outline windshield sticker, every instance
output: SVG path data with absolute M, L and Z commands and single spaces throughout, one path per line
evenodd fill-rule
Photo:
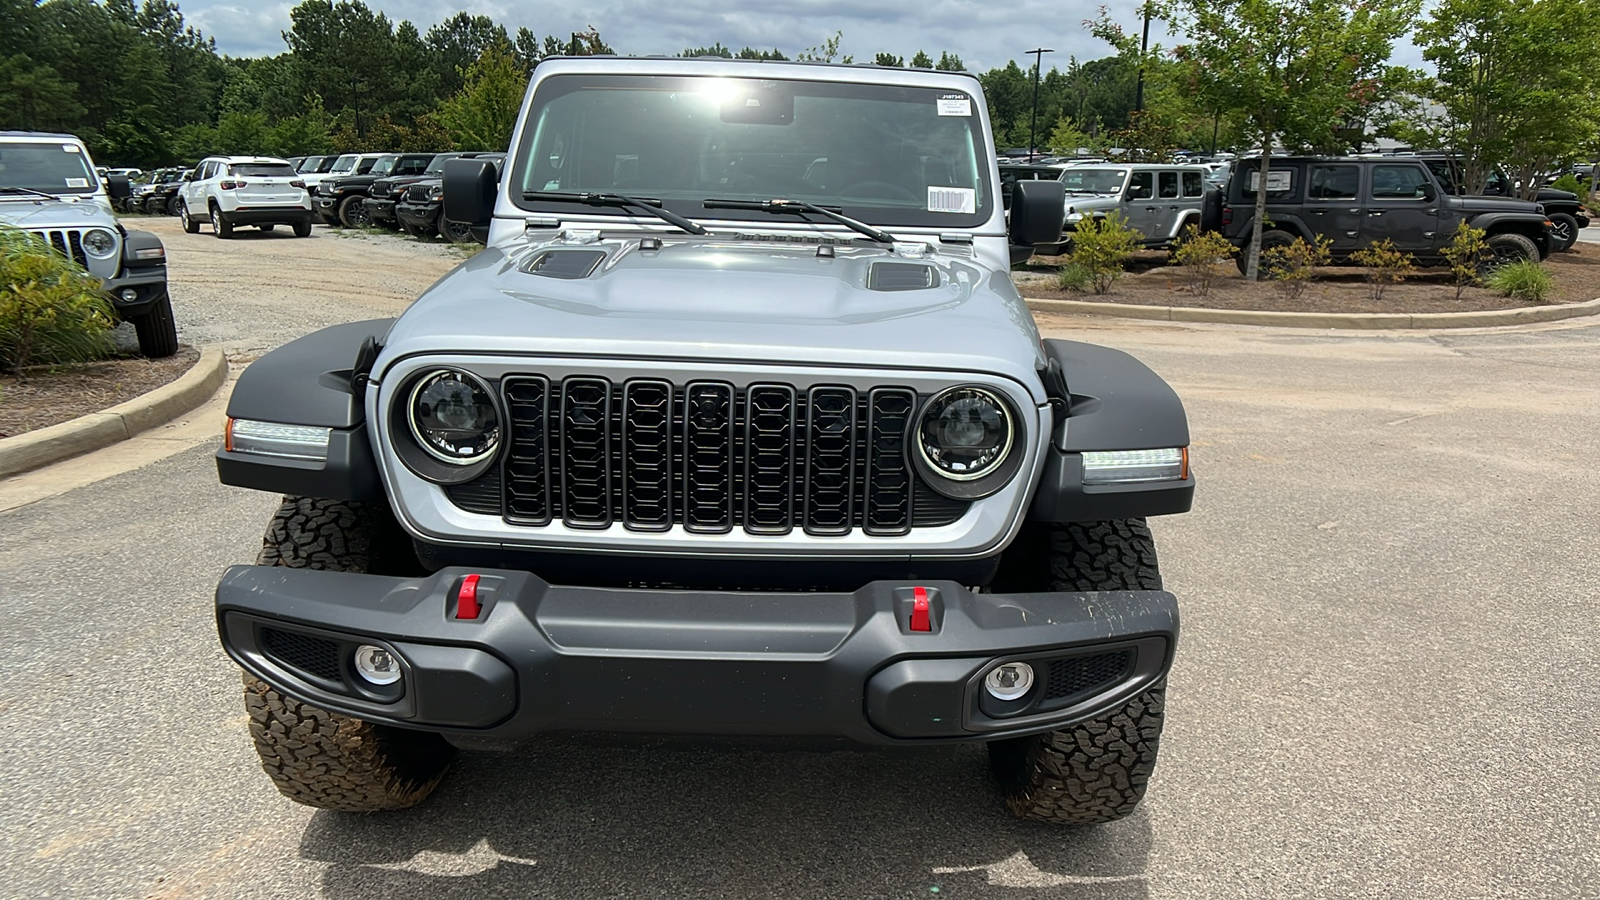
M 67 144 L 62 144 L 61 147 L 63 152 L 72 153 L 79 153 L 77 145 Z
M 937 101 L 937 115 L 942 116 L 957 116 L 968 117 L 972 115 L 970 98 L 964 95 L 956 94 L 948 94 L 939 97 Z
M 928 186 L 927 211 L 932 212 L 963 214 L 971 214 L 976 212 L 976 193 L 974 189 L 954 187 L 938 187 Z
M 66 187 L 71 188 L 86 188 L 89 186 L 87 178 L 65 178 Z
M 1267 193 L 1284 192 L 1291 190 L 1291 173 L 1287 171 L 1269 171 L 1267 177 Z M 1251 171 L 1249 179 L 1249 190 L 1253 192 L 1258 190 L 1260 179 L 1260 171 Z

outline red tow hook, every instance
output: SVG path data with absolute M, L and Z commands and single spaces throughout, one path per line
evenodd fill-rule
M 930 601 L 926 588 L 918 586 L 913 588 L 913 604 L 909 627 L 911 631 L 931 632 Z
M 481 612 L 481 606 L 477 597 L 477 593 L 480 576 L 476 574 L 472 574 L 465 577 L 458 592 L 456 619 L 477 619 Z

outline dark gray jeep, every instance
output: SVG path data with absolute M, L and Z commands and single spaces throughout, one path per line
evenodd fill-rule
M 546 60 L 537 68 L 502 178 L 488 159 L 452 159 L 444 169 L 445 216 L 476 228 L 488 247 L 427 291 L 401 318 L 329 327 L 261 357 L 237 382 L 218 468 L 224 483 L 286 495 L 255 565 L 230 568 L 215 593 L 220 640 L 244 673 L 251 730 L 265 770 L 284 795 L 313 806 L 354 811 L 411 806 L 435 788 L 456 748 L 506 749 L 557 731 L 758 737 L 885 746 L 987 743 L 1001 792 L 1018 815 L 1059 824 L 1109 822 L 1137 806 L 1155 763 L 1179 614 L 1162 585 L 1147 517 L 1188 511 L 1194 490 L 1184 409 L 1165 381 L 1125 353 L 1073 341 L 1043 340 L 1009 277 L 1010 258 L 1058 235 L 1064 207 L 1060 182 L 1018 182 L 1007 233 L 981 86 L 970 75 L 804 64 L 588 57 Z

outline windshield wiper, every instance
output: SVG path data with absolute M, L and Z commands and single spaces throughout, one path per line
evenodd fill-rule
M 697 235 L 710 234 L 706 229 L 689 219 L 663 208 L 661 200 L 652 198 L 636 198 L 616 193 L 525 191 L 522 198 L 533 201 L 573 202 L 596 206 L 623 208 L 630 207 L 640 209 L 689 233 Z
M 0 192 L 24 194 L 41 197 L 54 200 L 59 199 L 56 195 L 32 189 L 9 186 L 0 186 Z
M 892 245 L 897 242 L 894 237 L 863 222 L 843 215 L 836 209 L 824 207 L 804 201 L 785 199 L 776 199 L 761 201 L 707 199 L 701 204 L 708 209 L 741 209 L 802 215 L 812 213 L 823 216 L 841 224 L 879 243 Z

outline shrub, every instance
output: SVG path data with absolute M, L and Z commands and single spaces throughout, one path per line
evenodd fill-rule
M 1589 195 L 1588 180 L 1580 180 L 1574 173 L 1568 172 L 1556 179 L 1551 186 L 1553 189 L 1567 191 L 1575 194 L 1579 201 L 1588 205 Z
M 29 233 L 14 228 L 0 227 L 0 371 L 22 376 L 24 367 L 34 364 L 81 362 L 109 356 L 112 350 L 110 335 L 114 322 L 110 306 L 102 291 L 100 281 Z
M 1311 243 L 1298 236 L 1290 244 L 1267 247 L 1261 255 L 1261 269 L 1273 279 L 1276 288 L 1282 297 L 1289 300 L 1297 300 L 1303 295 L 1311 280 L 1316 267 L 1327 265 L 1331 260 L 1331 240 L 1318 234 Z
M 1455 298 L 1459 301 L 1465 288 L 1479 282 L 1479 273 L 1489 254 L 1484 230 L 1471 227 L 1465 220 L 1458 225 L 1448 246 L 1440 252 L 1450 266 L 1455 286 Z
M 1230 258 L 1238 250 L 1218 232 L 1201 232 L 1197 224 L 1191 224 L 1185 228 L 1183 237 L 1176 242 L 1172 255 L 1173 261 L 1183 267 L 1185 280 L 1190 290 L 1202 297 L 1208 296 L 1210 287 L 1221 271 L 1220 261 Z
M 1492 270 L 1485 278 L 1487 286 L 1505 296 L 1535 303 L 1542 303 L 1548 298 L 1553 286 L 1552 278 L 1539 263 L 1529 260 L 1520 260 L 1502 265 Z
M 1138 247 L 1144 236 L 1136 230 L 1128 227 L 1126 217 L 1114 210 L 1102 220 L 1081 219 L 1074 234 L 1068 266 L 1076 266 L 1089 275 L 1089 285 L 1095 294 L 1105 294 L 1122 275 L 1125 258 Z
M 1401 252 L 1394 245 L 1391 239 L 1386 238 L 1381 241 L 1371 243 L 1366 249 L 1357 251 L 1351 254 L 1352 261 L 1367 268 L 1366 276 L 1371 299 L 1375 302 L 1380 302 L 1389 286 L 1401 283 L 1415 270 L 1413 254 Z
M 1093 275 L 1080 263 L 1070 261 L 1059 269 L 1058 275 L 1060 289 L 1080 293 L 1088 292 L 1092 288 L 1093 282 Z

